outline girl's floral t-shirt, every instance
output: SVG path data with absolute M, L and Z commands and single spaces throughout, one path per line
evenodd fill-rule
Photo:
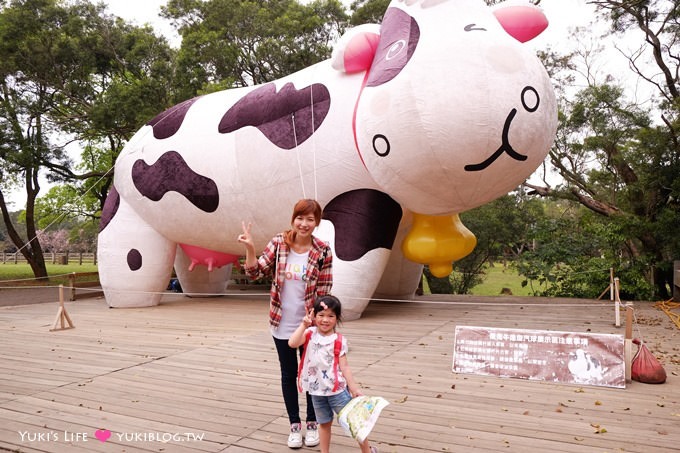
M 346 387 L 346 382 L 338 364 L 337 371 L 339 384 L 337 390 L 333 391 L 335 384 L 335 377 L 333 369 L 334 357 L 334 347 L 337 334 L 333 334 L 326 336 L 319 334 L 316 327 L 310 327 L 312 334 L 305 353 L 305 362 L 303 366 L 301 377 L 301 387 L 313 395 L 326 396 L 341 393 Z M 344 356 L 347 352 L 347 339 L 342 335 L 342 344 L 339 356 Z

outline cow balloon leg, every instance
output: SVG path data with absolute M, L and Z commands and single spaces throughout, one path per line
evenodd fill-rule
M 158 305 L 171 277 L 176 248 L 176 244 L 161 236 L 134 212 L 125 201 L 112 190 L 108 197 L 102 216 L 102 229 L 99 234 L 98 251 L 98 267 L 100 280 L 108 305 L 115 308 L 142 307 Z
M 333 284 L 332 293 L 339 298 L 343 305 L 343 319 L 354 320 L 360 317 L 368 304 L 376 289 L 389 259 L 402 215 L 401 207 L 392 198 L 381 192 L 368 189 L 360 189 L 340 194 L 324 207 L 323 219 L 317 232 L 318 236 L 331 244 L 334 253 L 333 268 Z
M 405 215 L 399 227 L 392 251 L 384 272 L 373 297 L 376 299 L 392 299 L 407 300 L 413 298 L 416 291 L 422 278 L 423 265 L 418 263 L 413 262 L 405 258 L 402 252 L 401 247 L 402 242 L 406 236 L 412 224 L 412 214 Z

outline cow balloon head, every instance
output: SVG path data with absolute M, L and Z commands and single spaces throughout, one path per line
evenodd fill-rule
M 553 90 L 547 74 L 537 57 L 522 43 L 540 34 L 548 24 L 541 10 L 530 4 L 499 6 L 495 11 L 476 0 L 424 0 L 420 1 L 393 1 L 384 16 L 379 35 L 369 28 L 360 29 L 350 36 L 346 36 L 334 55 L 336 67 L 351 71 L 370 61 L 364 86 L 355 109 L 354 130 L 357 149 L 365 166 L 378 185 L 404 206 L 421 215 L 453 215 L 484 204 L 512 190 L 524 181 L 543 161 L 551 145 L 557 125 L 556 104 Z M 433 246 L 441 256 L 435 260 L 449 263 L 466 255 L 474 248 L 474 238 L 460 224 L 454 255 L 446 256 L 446 240 Z M 421 262 L 427 258 L 418 256 L 431 238 L 422 238 L 416 243 L 405 243 L 404 250 L 408 257 Z M 444 266 L 437 274 L 448 275 L 451 266 Z M 457 235 L 441 234 L 451 239 Z M 361 51 L 374 56 L 371 60 Z

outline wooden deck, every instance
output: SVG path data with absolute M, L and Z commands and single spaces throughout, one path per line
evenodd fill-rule
M 50 332 L 59 304 L 48 303 L 0 308 L 0 451 L 33 452 L 285 452 L 288 424 L 280 394 L 278 364 L 266 323 L 268 303 L 265 295 L 241 294 L 201 300 L 168 293 L 158 307 L 138 309 L 109 309 L 100 297 L 65 303 L 76 329 Z M 642 336 L 665 367 L 669 380 L 660 386 L 631 382 L 625 390 L 456 374 L 451 373 L 454 328 L 459 325 L 623 334 L 623 328 L 614 327 L 614 308 L 597 301 L 499 297 L 423 296 L 412 302 L 372 301 L 362 318 L 340 326 L 350 342 L 350 365 L 366 393 L 382 396 L 390 400 L 370 438 L 381 452 L 577 452 L 680 452 L 680 333 L 665 315 L 647 303 L 637 303 L 634 336 Z M 334 425 L 333 452 L 357 452 L 356 444 Z M 96 430 L 110 430 L 112 436 L 104 443 L 95 437 Z

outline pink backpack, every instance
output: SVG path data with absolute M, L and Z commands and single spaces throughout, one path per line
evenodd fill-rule
M 339 387 L 338 372 L 340 351 L 342 346 L 342 334 L 338 333 L 337 334 L 334 344 L 334 350 L 333 373 L 335 381 L 334 383 L 333 392 L 337 391 Z M 306 355 L 308 345 L 313 331 L 309 330 L 305 334 L 305 339 L 303 352 L 299 363 L 298 372 L 298 390 L 302 393 L 301 378 L 302 372 Z

